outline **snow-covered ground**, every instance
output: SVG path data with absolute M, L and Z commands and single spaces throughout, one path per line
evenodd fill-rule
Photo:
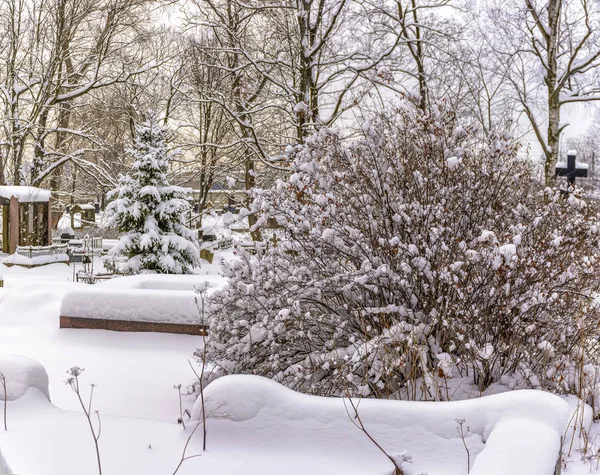
M 33 269 L 17 267 L 6 268 L 0 264 L 0 272 L 4 277 L 4 288 L 0 288 L 0 348 L 2 354 L 17 354 L 31 357 L 44 365 L 49 373 L 51 399 L 58 407 L 72 410 L 77 409 L 77 402 L 65 384 L 66 370 L 75 365 L 85 368 L 85 379 L 98 385 L 94 399 L 96 408 L 105 414 L 138 417 L 147 417 L 167 421 L 176 420 L 179 414 L 179 401 L 172 385 L 192 383 L 194 376 L 187 363 L 195 349 L 203 343 L 200 338 L 194 336 L 148 333 L 125 333 L 94 330 L 59 329 L 60 306 L 63 295 L 73 289 L 90 289 L 87 284 L 72 283 L 72 268 L 64 264 L 55 264 Z M 215 258 L 215 264 L 204 263 L 201 273 L 211 275 L 207 279 L 217 286 L 219 267 Z M 98 261 L 94 268 L 102 269 Z M 111 282 L 96 284 L 102 286 Z
M 197 423 L 186 418 L 186 430 L 176 422 L 180 415 L 178 392 L 173 385 L 189 385 L 195 379 L 187 361 L 202 343 L 201 337 L 148 333 L 124 333 L 95 330 L 58 329 L 60 302 L 66 292 L 90 287 L 72 282 L 72 268 L 60 263 L 34 269 L 0 267 L 5 287 L 0 289 L 0 354 L 22 355 L 40 362 L 48 373 L 50 402 L 42 389 L 31 389 L 7 405 L 8 432 L 0 431 L 0 448 L 14 474 L 36 475 L 76 475 L 97 473 L 93 440 L 75 393 L 66 383 L 68 369 L 76 365 L 85 369 L 80 379 L 84 398 L 89 394 L 89 383 L 95 384 L 92 410 L 99 410 L 103 432 L 99 442 L 103 472 L 108 475 L 169 475 L 175 472 L 189 436 Z M 228 377 L 211 384 L 207 390 L 207 451 L 202 453 L 202 427 L 193 434 L 185 456 L 202 455 L 185 460 L 177 474 L 329 474 L 390 474 L 394 465 L 354 424 L 353 407 L 343 400 L 302 396 L 259 377 Z M 472 401 L 452 403 L 409 403 L 393 401 L 360 401 L 357 410 L 367 429 L 397 462 L 410 457 L 403 465 L 406 475 L 466 475 L 469 459 L 471 474 L 550 474 L 569 406 L 555 396 L 533 392 L 511 393 Z M 179 289 L 188 286 L 187 278 L 152 277 L 108 281 L 96 285 L 121 292 L 128 289 Z M 219 272 L 220 258 L 233 259 L 232 252 L 219 252 L 211 266 L 205 262 L 198 277 L 215 287 L 224 284 Z M 576 444 L 562 473 L 583 475 L 596 465 L 580 463 Z M 193 398 L 183 397 L 183 408 L 192 411 Z M 591 428 L 592 447 L 598 430 L 595 425 Z M 464 441 L 458 434 L 463 419 Z M 196 420 L 200 411 L 198 403 L 193 412 Z M 7 374 L 9 385 L 17 376 Z M 0 456 L 0 473 L 6 470 Z M 39 382 L 39 370 L 31 371 Z

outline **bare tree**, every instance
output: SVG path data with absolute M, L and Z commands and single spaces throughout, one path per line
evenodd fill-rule
M 188 161 L 188 173 L 184 184 L 193 186 L 198 191 L 199 219 L 198 225 L 201 225 L 203 213 L 210 207 L 209 192 L 215 184 L 221 184 L 224 189 L 228 176 L 236 176 L 236 170 L 245 168 L 243 148 L 240 147 L 235 135 L 236 127 L 220 102 L 212 99 L 214 92 L 228 86 L 227 73 L 221 68 L 211 63 L 213 59 L 209 51 L 217 47 L 215 38 L 201 36 L 191 40 L 182 55 L 189 64 L 184 89 L 185 104 L 182 110 L 179 134 L 182 146 L 193 158 Z
M 215 103 L 226 112 L 231 129 L 229 148 L 237 147 L 237 152 L 243 164 L 243 175 L 246 191 L 256 186 L 256 171 L 255 162 L 259 160 L 265 161 L 269 154 L 265 147 L 265 143 L 257 129 L 257 116 L 275 108 L 275 104 L 269 105 L 262 101 L 267 80 L 256 73 L 249 58 L 253 56 L 247 52 L 251 49 L 252 28 L 255 17 L 261 13 L 263 9 L 251 7 L 236 0 L 193 0 L 196 9 L 188 14 L 189 24 L 197 28 L 201 26 L 210 28 L 215 44 L 205 44 L 204 51 L 207 56 L 196 56 L 198 67 L 219 68 L 224 74 L 222 85 L 218 90 L 211 90 L 202 101 Z M 249 215 L 248 219 L 251 227 L 256 221 L 254 215 Z M 253 233 L 253 239 L 260 239 L 260 234 Z M 244 205 L 249 207 L 249 197 Z
M 562 132 L 568 124 L 561 121 L 561 112 L 566 104 L 600 100 L 600 88 L 598 84 L 598 69 L 600 65 L 599 28 L 600 12 L 598 3 L 585 0 L 523 0 L 521 4 L 500 0 L 488 7 L 488 21 L 493 21 L 497 28 L 486 28 L 487 38 L 499 59 L 497 67 L 503 67 L 511 83 L 516 100 L 524 112 L 542 149 L 545 161 L 544 166 L 545 183 L 554 183 L 554 168 L 559 156 L 559 145 Z
M 86 127 L 74 128 L 76 110 L 84 98 L 96 90 L 128 81 L 155 65 L 143 62 L 138 44 L 132 33 L 136 31 L 141 14 L 149 0 L 32 0 L 3 0 L 0 4 L 0 26 L 6 40 L 0 61 L 3 66 L 0 99 L 3 103 L 2 134 L 3 181 L 25 182 L 37 185 L 56 174 L 64 163 L 81 158 L 97 146 L 92 133 Z M 53 178 L 52 186 L 57 186 L 57 179 Z

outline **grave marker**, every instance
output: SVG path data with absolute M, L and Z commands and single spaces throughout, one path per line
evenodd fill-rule
M 567 154 L 567 162 L 557 162 L 555 172 L 557 176 L 563 176 L 567 177 L 569 185 L 574 185 L 576 177 L 588 177 L 588 165 L 580 162 L 577 162 L 576 157 L 576 150 L 569 150 Z

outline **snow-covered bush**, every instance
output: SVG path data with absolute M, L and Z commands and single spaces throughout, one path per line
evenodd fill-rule
M 115 227 L 122 235 L 119 241 L 110 252 L 110 257 L 124 256 L 127 260 L 127 267 L 130 272 L 137 273 L 144 271 L 173 274 L 191 273 L 194 267 L 200 266 L 199 249 L 195 233 L 185 226 L 185 217 L 191 207 L 186 198 L 191 190 L 169 184 L 167 175 L 172 154 L 167 151 L 166 128 L 152 112 L 145 122 L 136 127 L 136 138 L 134 146 L 129 152 L 134 159 L 131 176 L 127 175 L 120 179 L 119 186 L 108 195 L 115 198 L 107 207 L 108 224 Z
M 221 373 L 252 373 L 271 377 L 287 385 L 310 393 L 422 399 L 444 399 L 452 396 L 440 390 L 441 383 L 454 376 L 467 377 L 482 390 L 502 378 L 514 378 L 524 385 L 569 392 L 587 359 L 588 351 L 598 336 L 598 311 L 592 297 L 600 282 L 594 268 L 599 259 L 597 214 L 575 192 L 566 198 L 556 190 L 542 188 L 531 177 L 529 161 L 517 157 L 517 145 L 499 136 L 484 144 L 473 141 L 474 134 L 458 125 L 453 114 L 441 107 L 425 115 L 408 104 L 399 108 L 394 116 L 364 126 L 362 139 L 346 145 L 333 130 L 325 130 L 288 152 L 293 160 L 290 179 L 278 181 L 272 188 L 256 192 L 253 209 L 260 214 L 259 225 L 274 217 L 283 228 L 288 240 L 253 257 L 240 250 L 240 260 L 228 263 L 224 269 L 230 285 L 213 296 L 208 359 L 217 363 Z

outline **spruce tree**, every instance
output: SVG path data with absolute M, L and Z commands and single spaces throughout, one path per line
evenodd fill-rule
M 200 266 L 199 248 L 194 231 L 185 226 L 184 218 L 191 206 L 185 198 L 191 190 L 169 184 L 167 173 L 172 155 L 167 148 L 167 128 L 161 124 L 157 115 L 150 113 L 148 119 L 136 127 L 136 137 L 133 148 L 127 151 L 133 157 L 132 175 L 126 175 L 120 179 L 118 187 L 109 193 L 109 197 L 115 197 L 108 207 L 109 224 L 115 227 L 122 235 L 116 246 L 111 250 L 111 256 L 123 256 L 127 258 L 126 268 L 134 274 L 146 271 L 169 274 L 192 273 L 194 268 Z

